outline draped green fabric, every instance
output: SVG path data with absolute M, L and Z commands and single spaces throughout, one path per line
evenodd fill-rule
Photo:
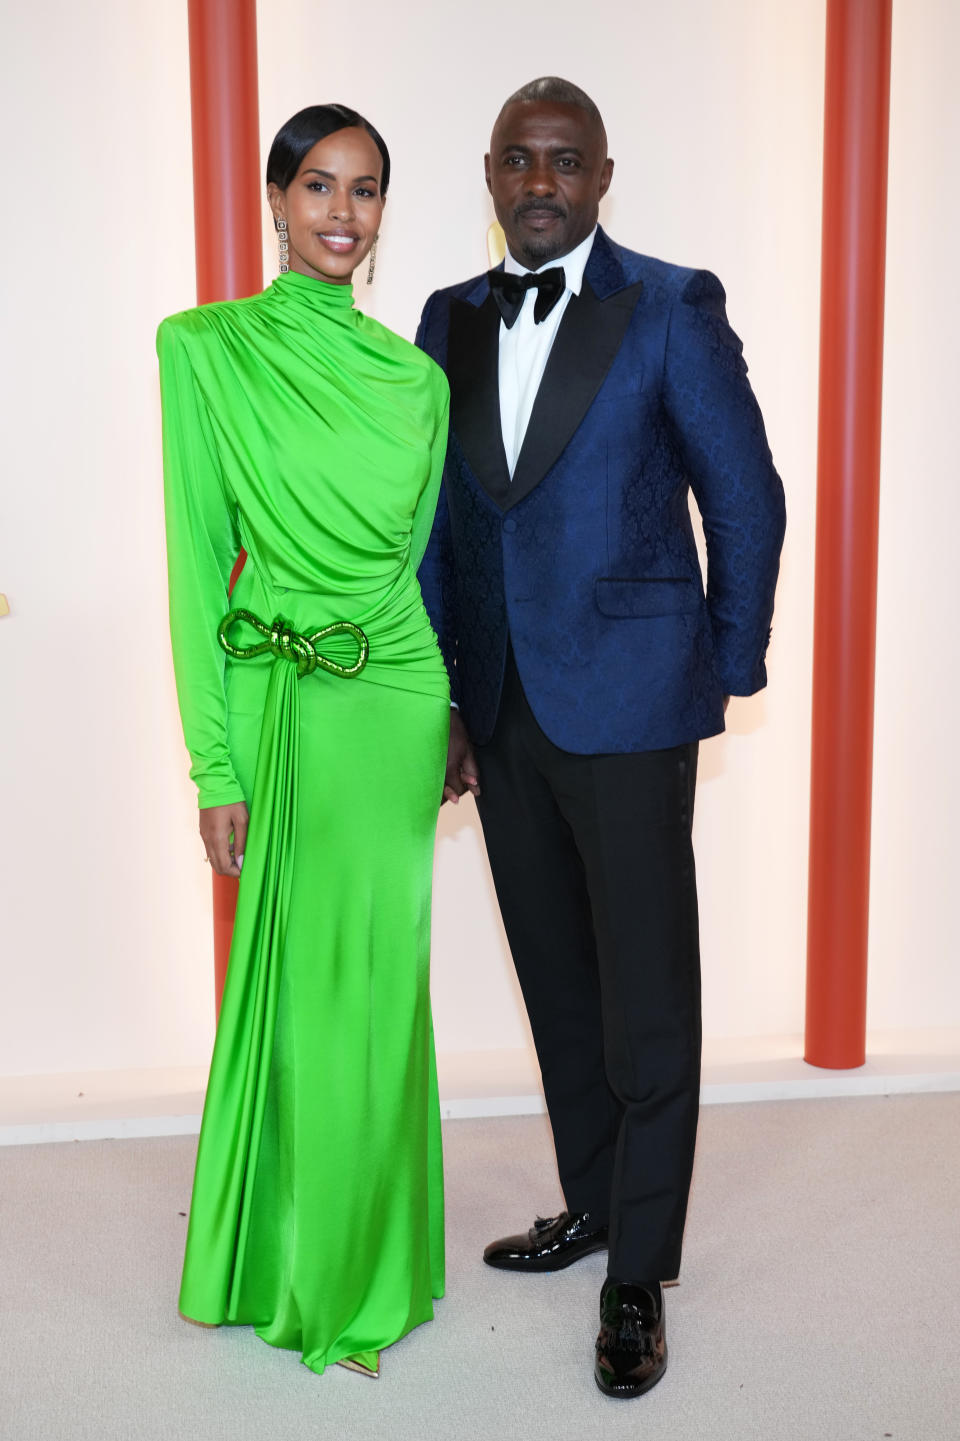
M 448 682 L 415 578 L 435 510 L 446 440 L 448 397 L 444 375 L 422 353 L 353 308 L 352 290 L 288 273 L 253 298 L 201 307 L 164 320 L 159 331 L 171 629 L 183 728 L 202 807 L 246 800 L 251 811 L 234 935 L 201 1132 L 180 1300 L 183 1315 L 210 1324 L 250 1324 L 270 1344 L 296 1349 L 313 1370 L 350 1357 L 374 1367 L 378 1351 L 433 1314 L 432 1299 L 443 1294 L 443 1204 L 438 1099 L 428 991 L 432 851 L 449 724 Z M 296 663 L 299 641 L 346 620 L 370 642 L 367 662 L 355 676 Z M 326 658 L 349 671 L 357 659 L 357 638 L 335 631 L 316 643 Z M 218 643 L 217 628 L 229 608 L 242 608 L 261 623 L 258 632 L 230 632 L 231 656 Z M 285 643 L 241 658 L 277 621 Z M 229 602 L 228 578 L 241 545 L 249 556 Z

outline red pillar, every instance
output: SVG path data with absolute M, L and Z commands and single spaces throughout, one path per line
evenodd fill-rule
M 198 303 L 242 297 L 262 289 L 261 226 L 262 187 L 260 174 L 256 15 L 256 0 L 188 0 L 197 284 Z
M 865 1049 L 878 532 L 891 19 L 891 0 L 827 0 L 827 18 L 818 466 L 808 938 L 806 1061 L 821 1066 L 846 1069 L 864 1063 Z
M 242 297 L 262 289 L 261 212 L 263 197 L 260 173 L 256 14 L 256 0 L 188 0 L 197 286 L 197 303 Z M 215 988 L 218 1013 L 226 969 L 236 905 L 237 881 L 213 875 Z

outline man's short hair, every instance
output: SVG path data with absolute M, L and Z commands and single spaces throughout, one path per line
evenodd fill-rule
M 542 102 L 575 106 L 584 110 L 603 128 L 603 122 L 598 107 L 584 91 L 569 81 L 556 76 L 540 77 L 527 83 L 506 99 L 502 110 L 512 103 L 535 102 Z

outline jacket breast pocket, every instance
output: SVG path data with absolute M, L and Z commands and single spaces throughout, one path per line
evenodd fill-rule
M 630 578 L 599 578 L 596 582 L 596 603 L 600 613 L 613 618 L 650 618 L 675 614 L 688 614 L 698 611 L 702 603 L 702 593 L 699 583 L 687 577 Z

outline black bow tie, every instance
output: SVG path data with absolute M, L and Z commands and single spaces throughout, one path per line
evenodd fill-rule
M 507 329 L 512 328 L 521 311 L 527 291 L 533 289 L 538 291 L 534 309 L 535 324 L 543 321 L 560 299 L 565 289 L 565 275 L 563 267 L 555 267 L 541 272 L 529 272 L 519 276 L 497 268 L 487 273 L 493 296 Z

